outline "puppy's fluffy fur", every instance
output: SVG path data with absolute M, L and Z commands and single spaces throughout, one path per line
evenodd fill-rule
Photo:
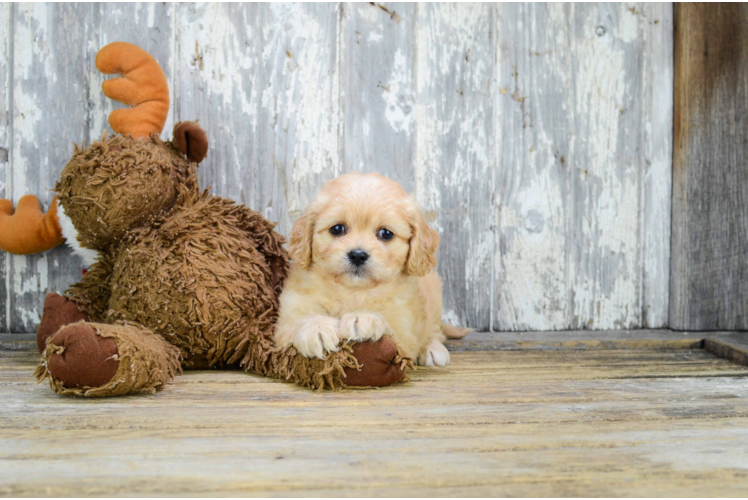
M 275 339 L 281 345 L 293 344 L 300 353 L 308 357 L 325 358 L 325 351 L 336 351 L 341 339 L 362 341 L 377 340 L 383 335 L 391 335 L 402 350 L 419 364 L 430 366 L 446 366 L 451 358 L 443 343 L 446 337 L 460 338 L 470 331 L 442 323 L 442 284 L 434 271 L 439 236 L 428 224 L 420 207 L 396 182 L 376 173 L 362 174 L 355 173 L 341 176 L 327 183 L 310 206 L 295 223 L 290 239 L 289 253 L 294 262 L 280 299 L 280 313 Z M 359 266 L 350 252 L 358 252 Z M 361 251 L 368 257 L 360 263 Z

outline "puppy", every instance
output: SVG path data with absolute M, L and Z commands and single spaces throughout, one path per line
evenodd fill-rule
M 391 335 L 400 348 L 421 366 L 447 366 L 451 357 L 442 342 L 447 338 L 459 338 L 471 331 L 442 323 L 442 283 L 434 271 L 439 236 L 428 224 L 421 209 L 399 184 L 377 173 L 351 173 L 327 182 L 315 200 L 295 223 L 290 239 L 289 253 L 293 261 L 290 273 L 280 298 L 280 310 L 275 339 L 283 347 L 291 344 L 304 356 L 324 359 L 326 351 L 337 351 L 340 340 L 357 341 L 376 341 L 384 335 Z

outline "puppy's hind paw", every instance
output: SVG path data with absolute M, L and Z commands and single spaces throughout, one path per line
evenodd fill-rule
M 325 359 L 326 355 L 324 351 L 331 352 L 339 351 L 338 319 L 324 316 L 315 316 L 304 320 L 294 335 L 293 344 L 297 351 L 304 356 L 310 358 L 314 358 Z
M 428 346 L 419 354 L 416 361 L 417 365 L 424 366 L 433 366 L 442 367 L 447 366 L 450 362 L 450 354 L 446 347 L 438 340 L 432 340 Z
M 386 320 L 379 314 L 375 313 L 359 312 L 344 314 L 340 320 L 340 333 L 341 337 L 350 341 L 377 341 L 384 335 L 390 333 L 390 327 Z

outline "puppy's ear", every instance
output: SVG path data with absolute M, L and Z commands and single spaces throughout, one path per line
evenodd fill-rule
M 294 263 L 304 269 L 308 269 L 312 262 L 312 246 L 314 230 L 317 216 L 316 212 L 308 208 L 295 223 L 292 229 L 289 244 L 289 254 Z
M 422 210 L 415 202 L 411 200 L 408 214 L 413 232 L 410 242 L 410 246 L 406 266 L 406 270 L 408 274 L 416 276 L 424 276 L 430 272 L 436 265 L 436 253 L 439 244 L 440 238 L 436 231 L 429 226 L 426 220 Z

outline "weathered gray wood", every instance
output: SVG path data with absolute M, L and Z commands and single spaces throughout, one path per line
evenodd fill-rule
M 748 59 L 748 6 L 741 4 L 681 4 L 676 7 L 674 154 L 670 325 L 678 329 L 748 329 L 748 193 Z
M 12 333 L 9 334 L 0 334 L 0 351 L 33 351 L 38 352 L 36 345 L 36 334 Z
M 647 328 L 660 328 L 668 325 L 670 273 L 670 238 L 673 142 L 672 134 L 673 112 L 673 8 L 671 3 L 641 5 L 640 15 L 646 12 L 646 18 L 640 18 L 642 31 L 645 35 L 646 45 L 639 48 L 643 59 L 639 93 L 644 102 L 640 108 L 644 117 L 641 125 L 631 124 L 632 133 L 638 133 L 637 147 L 641 148 L 639 159 L 644 161 L 640 176 L 642 188 L 641 201 L 641 222 L 642 230 L 639 237 L 641 247 L 642 276 L 641 289 L 641 326 Z
M 258 83 L 261 90 L 256 133 L 258 150 L 254 167 L 257 173 L 255 209 L 261 211 L 271 220 L 279 222 L 278 230 L 283 234 L 288 235 L 295 220 L 312 200 L 325 182 L 341 174 L 341 164 L 339 156 L 339 117 L 340 111 L 337 33 L 340 13 L 339 5 L 330 3 L 264 5 L 260 12 L 261 38 L 263 56 L 258 68 Z
M 498 7 L 499 168 L 496 186 L 498 241 L 495 271 L 498 309 L 493 328 L 505 330 L 582 328 L 602 329 L 662 326 L 666 323 L 667 235 L 660 231 L 667 226 L 669 210 L 668 136 L 660 130 L 669 128 L 671 104 L 667 64 L 657 79 L 648 74 L 669 58 L 670 45 L 661 42 L 671 33 L 669 8 L 663 6 L 610 4 L 503 4 Z M 644 230 L 657 232 L 644 247 L 641 238 Z
M 415 172 L 417 197 L 423 205 L 428 217 L 441 236 L 438 271 L 444 282 L 444 317 L 452 323 L 480 328 L 490 324 L 494 234 L 493 217 L 493 176 L 496 159 L 495 140 L 495 6 L 491 4 L 459 4 L 434 3 L 417 5 L 417 100 L 415 109 L 417 121 Z
M 10 190 L 10 174 L 9 163 L 12 137 L 11 122 L 11 96 L 10 90 L 11 67 L 8 62 L 11 61 L 11 37 L 7 30 L 13 28 L 10 3 L 1 3 L 0 8 L 0 24 L 3 30 L 0 34 L 0 53 L 2 57 L 0 61 L 0 199 L 7 197 Z M 4 252 L 0 252 L 0 333 L 6 333 L 11 331 L 7 318 L 10 306 L 8 295 L 8 276 L 7 269 L 8 261 L 7 256 Z
M 704 343 L 704 346 L 707 351 L 720 357 L 741 365 L 748 366 L 748 333 L 742 332 L 740 333 L 733 333 L 728 335 L 716 336 L 712 338 L 707 338 Z
M 416 188 L 414 171 L 416 123 L 416 45 L 417 5 L 410 3 L 391 4 L 347 3 L 342 5 L 342 21 L 339 41 L 341 48 L 341 101 L 343 120 L 342 154 L 345 171 L 379 172 L 396 180 L 410 193 Z
M 454 352 L 475 351 L 508 351 L 551 350 L 555 351 L 578 350 L 640 349 L 645 350 L 701 349 L 704 341 L 704 332 L 677 332 L 661 329 L 657 330 L 640 329 L 636 330 L 624 330 L 602 331 L 577 330 L 534 332 L 472 332 L 462 339 L 448 341 L 446 344 L 449 350 Z
M 515 332 L 472 332 L 462 339 L 446 341 L 446 345 L 451 352 L 479 351 L 578 350 L 611 350 L 631 349 L 644 350 L 706 349 L 716 355 L 741 364 L 748 364 L 748 333 L 720 331 L 675 331 L 667 329 L 639 329 L 631 330 L 596 331 L 584 330 Z M 36 350 L 35 334 L 12 333 L 0 335 L 0 351 Z
M 127 41 L 141 47 L 152 55 L 162 67 L 170 83 L 175 81 L 174 48 L 174 17 L 173 12 L 176 4 L 162 3 L 97 3 L 93 10 L 93 24 L 96 29 L 94 43 L 89 43 L 86 49 L 87 56 L 94 58 L 99 49 L 109 43 L 116 41 Z M 104 130 L 112 133 L 107 120 L 111 111 L 125 106 L 106 97 L 100 90 L 102 82 L 114 76 L 99 73 L 93 64 L 86 68 L 88 104 L 90 109 L 89 130 L 89 142 L 100 138 Z M 170 88 L 172 110 L 163 129 L 162 136 L 170 138 L 174 123 L 176 94 L 173 83 Z
M 497 140 L 498 158 L 495 193 L 496 252 L 494 269 L 497 311 L 491 321 L 495 330 L 537 329 L 544 330 L 570 328 L 571 305 L 570 254 L 568 235 L 570 192 L 567 163 L 571 110 L 569 81 L 573 59 L 568 23 L 571 14 L 569 5 L 505 4 L 497 6 Z
M 89 45 L 95 34 L 93 23 L 93 4 L 37 4 L 12 4 L 13 33 L 12 76 L 12 101 L 11 188 L 9 193 L 14 204 L 25 194 L 37 194 L 45 211 L 53 195 L 50 191 L 54 186 L 62 169 L 72 155 L 73 144 L 87 138 L 89 112 L 86 100 L 90 90 L 88 81 L 92 73 L 94 52 Z M 9 315 L 10 331 L 30 332 L 35 330 L 40 317 L 44 296 L 50 291 L 60 291 L 81 277 L 81 264 L 64 245 L 51 251 L 33 256 L 8 256 L 10 280 Z
M 11 497 L 34 496 L 447 496 L 578 497 L 743 496 L 748 486 L 745 451 L 748 447 L 748 368 L 727 362 L 701 350 L 671 351 L 613 350 L 554 352 L 456 352 L 448 368 L 418 368 L 409 383 L 381 389 L 319 393 L 239 371 L 217 370 L 187 372 L 158 394 L 96 399 L 75 399 L 53 395 L 46 384 L 36 385 L 31 375 L 39 355 L 26 352 L 0 352 L 0 429 L 0 495 Z
M 176 120 L 198 119 L 208 133 L 212 148 L 199 170 L 202 185 L 263 212 L 284 234 L 324 182 L 349 170 L 379 171 L 398 180 L 418 198 L 443 237 L 438 266 L 445 282 L 445 319 L 484 330 L 660 327 L 666 325 L 668 300 L 672 65 L 672 13 L 669 5 L 591 5 L 365 4 L 140 4 L 3 6 L 9 33 L 0 33 L 0 42 L 9 52 L 5 101 L 13 100 L 5 133 L 12 162 L 6 172 L 6 193 L 15 201 L 24 194 L 35 193 L 48 205 L 49 192 L 77 141 L 100 138 L 109 110 L 122 106 L 105 99 L 99 89 L 104 78 L 92 65 L 97 49 L 113 40 L 127 40 L 148 49 L 164 67 L 171 86 L 172 110 L 163 135 L 167 139 Z M 34 331 L 46 290 L 62 290 L 80 277 L 80 263 L 64 248 L 39 256 L 6 258 L 8 298 L 3 309 L 12 313 L 2 323 L 4 331 Z
M 259 67 L 262 56 L 262 27 L 259 22 L 261 6 L 257 4 L 180 4 L 176 6 L 177 46 L 176 80 L 173 84 L 177 97 L 173 106 L 180 120 L 198 120 L 208 134 L 210 145 L 208 156 L 198 170 L 202 188 L 212 187 L 214 192 L 254 207 L 256 203 L 257 157 L 259 148 L 258 133 L 258 111 L 264 90 L 259 85 Z

